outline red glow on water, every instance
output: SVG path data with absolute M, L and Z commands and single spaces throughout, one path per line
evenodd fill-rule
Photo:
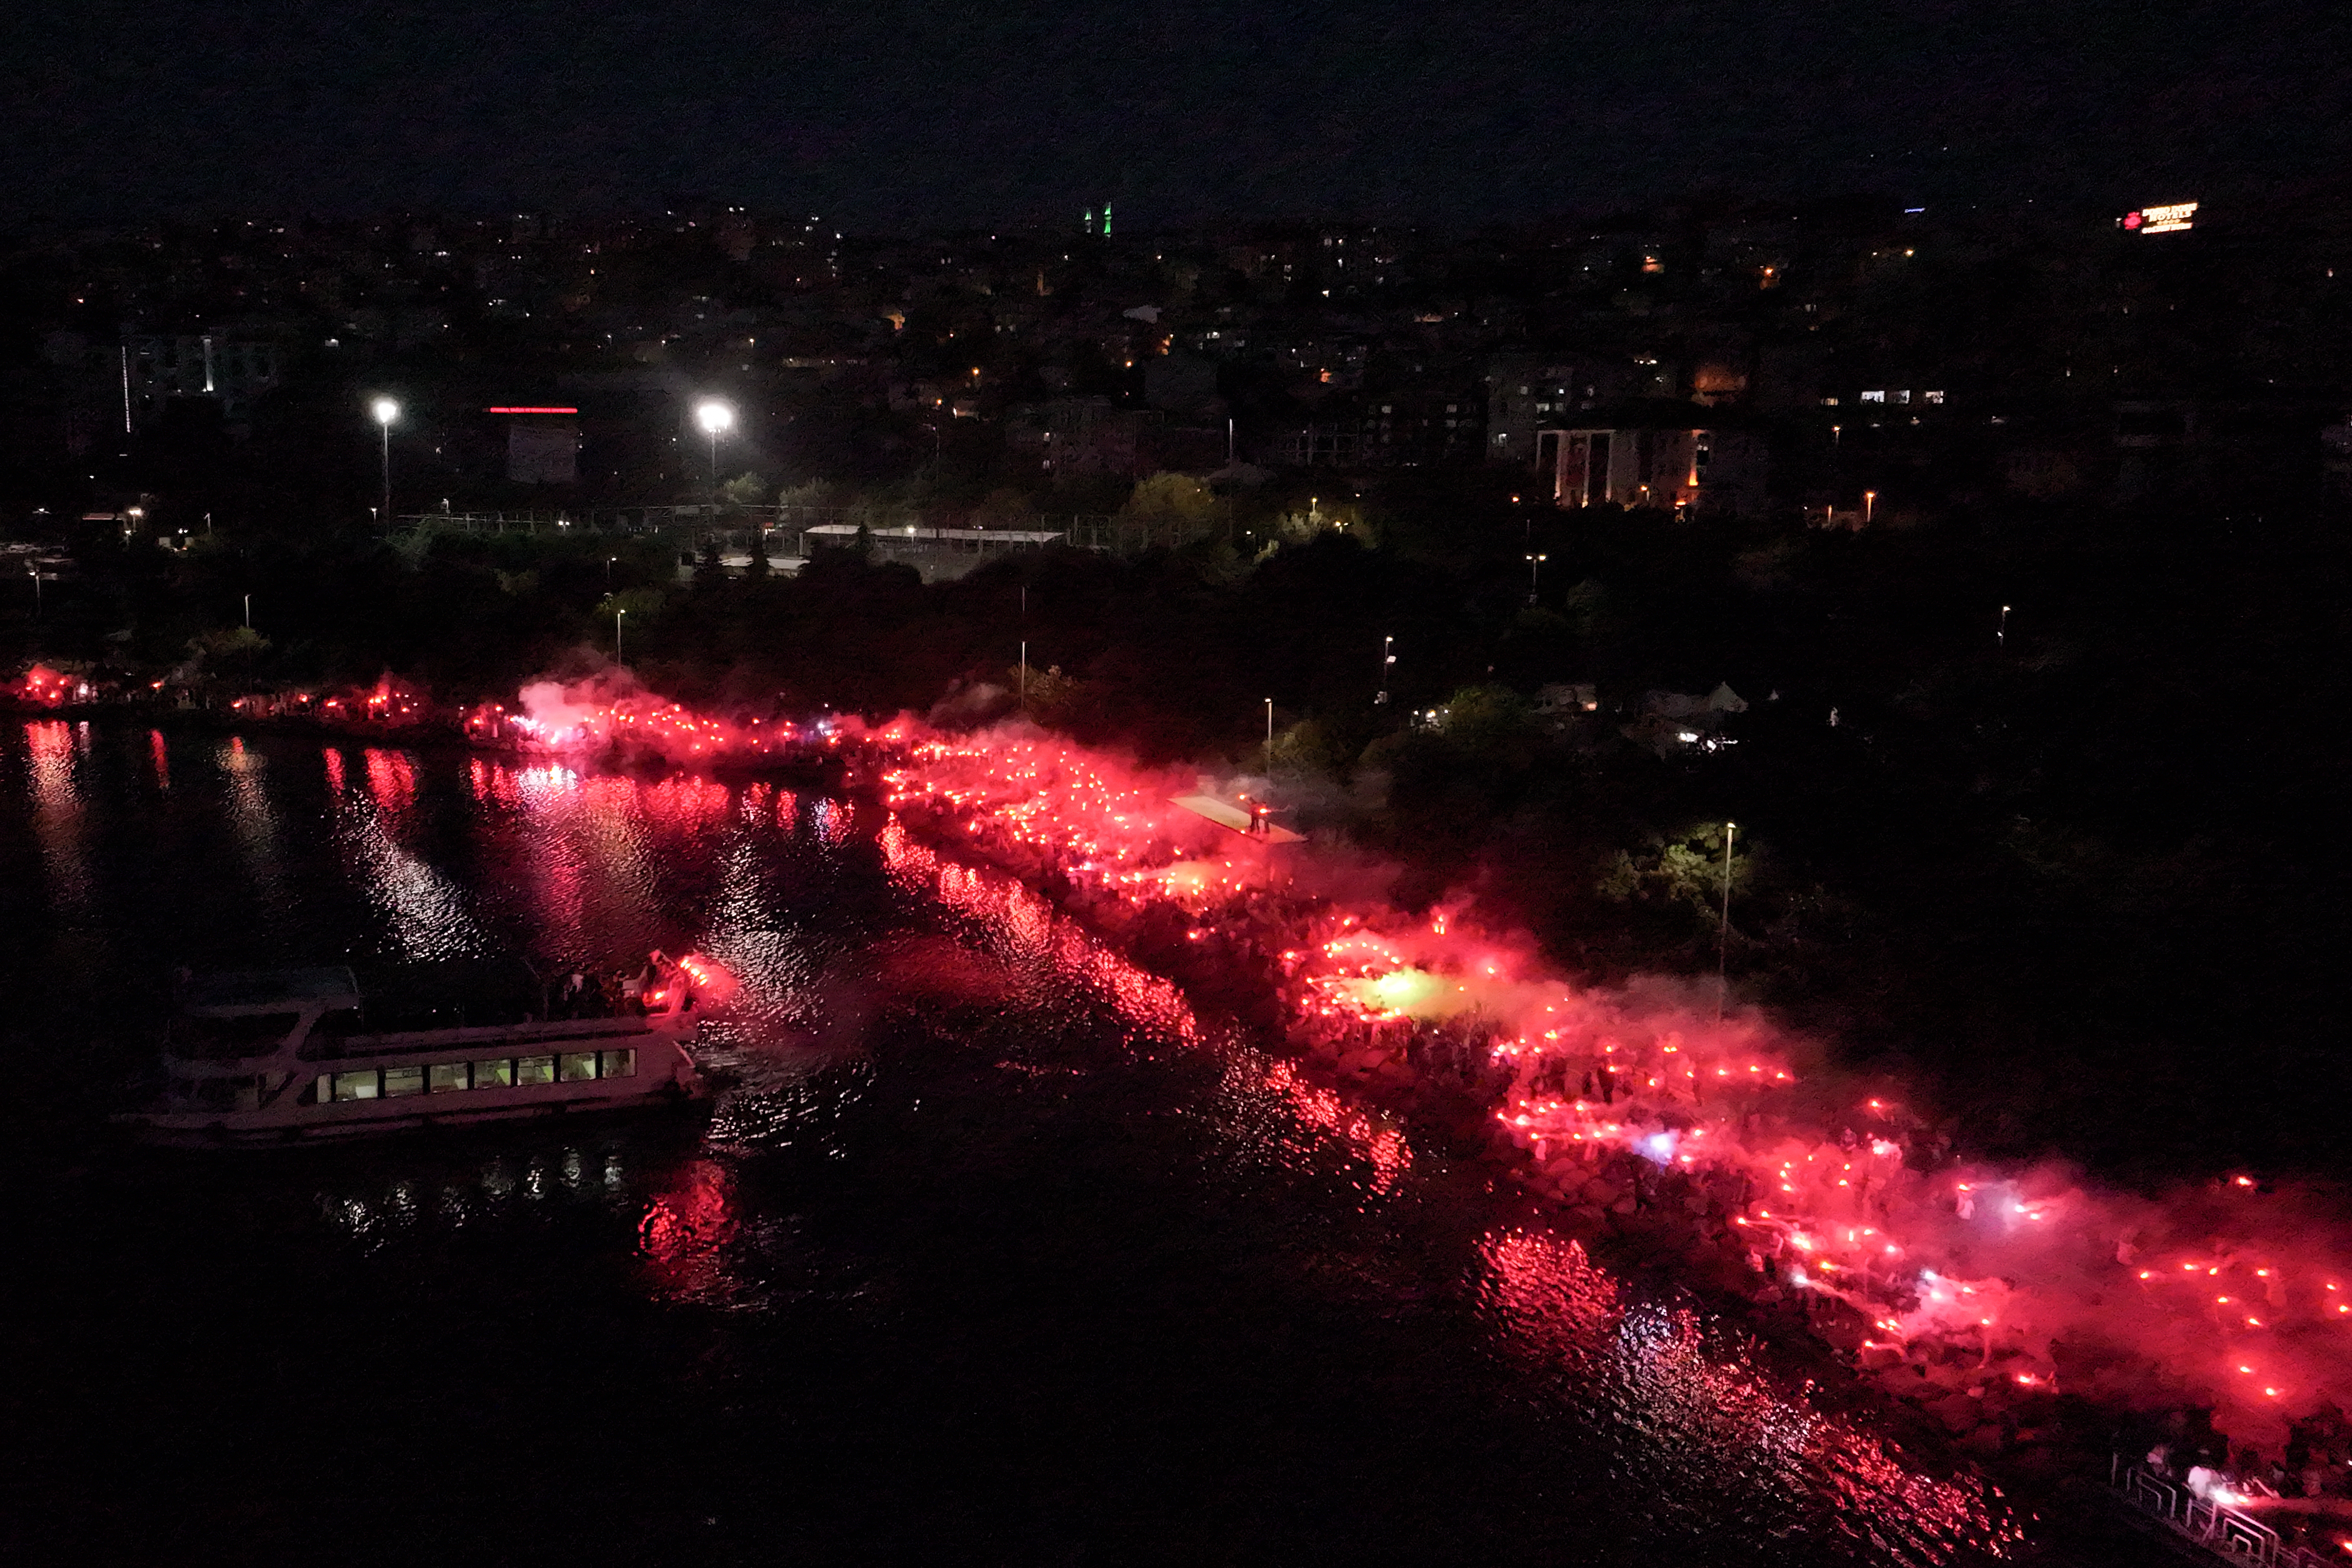
M 688 1300 L 708 1300 L 730 1295 L 736 1285 L 731 1260 L 740 1240 L 740 1222 L 731 1175 L 716 1161 L 698 1158 L 681 1171 L 677 1184 L 650 1203 L 638 1226 L 638 1251 L 656 1286 L 667 1295 Z
M 416 791 L 416 776 L 414 763 L 406 752 L 373 747 L 365 750 L 363 757 L 369 792 L 378 809 L 388 816 L 396 815 L 414 801 Z

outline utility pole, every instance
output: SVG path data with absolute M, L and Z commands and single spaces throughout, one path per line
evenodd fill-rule
M 1721 1022 L 1727 990 L 1727 945 L 1728 914 L 1732 885 L 1732 858 L 1736 823 L 1727 821 L 1725 825 L 1725 857 L 1723 877 L 1723 894 L 1718 948 L 1718 994 L 1717 1021 Z
M 1025 711 L 1026 700 L 1026 643 L 1024 638 L 1020 644 L 1019 700 L 1022 707 Z
M 250 594 L 247 593 L 243 595 L 244 608 L 244 621 L 246 629 L 251 631 L 252 624 L 250 606 Z
M 390 397 L 377 397 L 372 404 L 371 412 L 380 426 L 381 500 L 383 525 L 388 532 L 394 525 L 394 520 L 389 477 L 389 426 L 398 418 L 400 411 L 398 403 Z

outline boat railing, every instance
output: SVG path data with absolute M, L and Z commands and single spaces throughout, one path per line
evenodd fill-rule
M 2273 1529 L 2244 1512 L 2196 1493 L 2118 1453 L 2111 1458 L 2110 1486 L 2117 1496 L 2137 1510 L 2164 1523 L 2179 1538 L 2229 1563 L 2261 1564 L 2272 1568 L 2320 1568 L 2333 1561 L 2307 1548 L 2286 1543 Z

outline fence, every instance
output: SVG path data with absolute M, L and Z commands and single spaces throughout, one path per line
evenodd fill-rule
M 814 530 L 834 533 L 864 526 L 876 540 L 914 532 L 971 539 L 995 533 L 1030 542 L 1050 535 L 1071 548 L 1116 554 L 1134 554 L 1156 548 L 1176 549 L 1215 535 L 1222 524 L 1209 521 L 1139 521 L 1096 514 L 1032 518 L 1024 527 L 1002 530 L 944 529 L 910 512 L 889 519 L 859 508 L 757 505 L 714 509 L 705 504 L 561 510 L 448 510 L 397 516 L 394 532 L 473 535 L 659 535 L 669 531 L 746 537 L 755 525 L 764 536 L 782 535 L 794 554 L 803 554 L 806 536 Z

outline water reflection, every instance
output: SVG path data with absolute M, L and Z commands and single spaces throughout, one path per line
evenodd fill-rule
M 1575 1426 L 1573 1452 L 1627 1513 L 1591 1556 L 1736 1539 L 1773 1562 L 1844 1556 L 1925 1564 L 2002 1540 L 1993 1499 L 1910 1464 L 1862 1425 L 1817 1410 L 1802 1388 L 1706 1316 L 1641 1300 L 1558 1237 L 1495 1229 L 1487 1200 L 1402 1125 L 1305 1075 L 1011 878 L 948 861 L 875 810 L 763 785 L 583 774 L 562 767 L 257 742 L 215 772 L 183 762 L 163 855 L 94 830 L 89 806 L 172 786 L 157 738 L 77 757 L 66 725 L 26 725 L 22 797 L 54 903 L 112 928 L 218 927 L 225 958 L 281 963 L 283 952 L 232 951 L 282 904 L 328 944 L 429 957 L 483 951 L 609 966 L 649 946 L 709 951 L 737 973 L 741 998 L 703 1049 L 725 1087 L 706 1124 L 483 1129 L 457 1139 L 333 1152 L 331 1168 L 263 1177 L 209 1211 L 184 1196 L 193 1251 L 241 1224 L 267 1230 L 269 1248 L 440 1302 L 478 1290 L 483 1339 L 509 1333 L 510 1302 L 536 1289 L 699 1343 L 753 1320 L 785 1325 L 772 1341 L 727 1339 L 725 1355 L 775 1363 L 774 1416 L 797 1419 L 793 1379 L 839 1373 L 793 1360 L 804 1331 L 825 1352 L 888 1338 L 909 1363 L 970 1367 L 1005 1355 L 1008 1382 L 1066 1376 L 1084 1387 L 1023 1417 L 1076 1427 L 1135 1381 L 1182 1395 L 1195 1368 L 1279 1328 L 1301 1353 L 1274 1357 L 1217 1411 L 1238 1444 L 1289 1440 L 1267 1408 L 1295 1394 L 1284 1378 L 1330 1380 L 1306 1394 L 1344 1410 L 1364 1385 L 1428 1365 L 1437 1392 L 1397 1408 L 1446 1439 L 1502 1418 L 1477 1380 L 1491 1346 L 1510 1367 L 1509 1399 Z M 1230 1297 L 1232 1320 L 1195 1328 L 1164 1302 L 1194 1299 L 1203 1311 Z M 928 1388 L 874 1420 L 939 1420 Z M 1523 1456 L 1532 1500 L 1567 1447 Z M 1338 1428 L 1297 1439 L 1306 1450 L 1352 1439 Z
M 1660 1497 L 1695 1536 L 1717 1521 L 1711 1500 L 1728 1489 L 1774 1515 L 1762 1522 L 1775 1535 L 1799 1530 L 1867 1549 L 1868 1555 L 1907 1564 L 1942 1563 L 1969 1552 L 1998 1554 L 2022 1537 L 1994 1492 L 1970 1476 L 1938 1478 L 1908 1465 L 1878 1436 L 1809 1404 L 1810 1385 L 1790 1389 L 1759 1364 L 1756 1348 L 1685 1309 L 1630 1300 L 1617 1279 L 1593 1265 L 1580 1244 L 1541 1232 L 1490 1232 L 1480 1244 L 1474 1289 L 1495 1334 L 1532 1376 L 1563 1378 L 1570 1397 L 1615 1413 L 1642 1441 L 1616 1445 L 1612 1483 L 1634 1495 Z M 1660 1528 L 1675 1530 L 1678 1521 L 1663 1516 Z
M 81 726 L 83 745 L 77 747 L 74 727 L 58 720 L 25 724 L 34 832 L 41 849 L 53 909 L 63 923 L 80 927 L 94 915 L 96 895 L 85 837 L 89 826 L 87 806 L 76 781 L 77 757 L 87 750 L 87 724 Z
M 215 752 L 215 761 L 227 783 L 227 802 L 230 823 L 240 849 L 244 870 L 269 907 L 281 907 L 287 902 L 278 814 L 268 783 L 267 757 L 247 749 L 242 738 L 234 735 Z
M 354 881 L 383 917 L 393 954 L 407 961 L 446 960 L 496 951 L 469 912 L 466 894 L 457 882 L 413 852 L 402 839 L 418 830 L 416 763 L 409 753 L 372 747 L 363 753 L 364 793 L 342 788 L 332 795 L 340 839 Z

